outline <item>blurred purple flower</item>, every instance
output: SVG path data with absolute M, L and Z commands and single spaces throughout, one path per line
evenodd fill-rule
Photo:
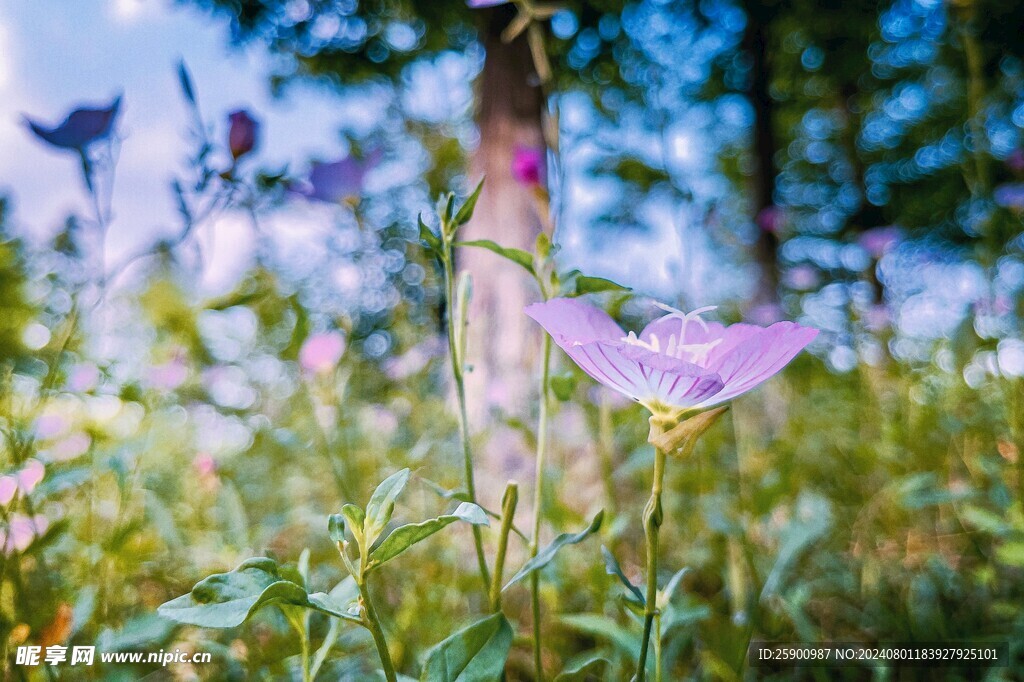
M 1024 148 L 1018 147 L 1007 156 L 1005 163 L 1010 170 L 1016 173 L 1024 172 Z
M 29 517 L 19 514 L 15 514 L 9 520 L 7 533 L 0 530 L 0 543 L 2 543 L 4 552 L 9 554 L 13 551 L 23 552 L 30 546 L 35 538 L 42 535 L 49 526 L 49 521 L 44 515 L 37 515 L 33 517 Z
M 746 317 L 748 321 L 758 325 L 769 325 L 783 320 L 785 316 L 784 312 L 779 304 L 775 303 L 764 303 L 755 306 L 747 312 Z
M 111 133 L 120 107 L 121 97 L 117 96 L 106 108 L 80 108 L 73 110 L 58 126 L 48 127 L 27 116 L 23 118 L 33 133 L 42 140 L 58 148 L 75 150 L 81 153 L 92 143 L 108 137 Z
M 528 306 L 525 312 L 540 324 L 575 362 L 594 379 L 644 405 L 653 412 L 659 412 L 708 407 L 728 401 L 752 389 L 777 373 L 818 334 L 818 330 L 787 322 L 779 322 L 767 328 L 746 324 L 725 325 L 705 322 L 700 315 L 714 308 L 708 307 L 685 313 L 659 304 L 668 314 L 650 323 L 638 336 L 632 331 L 628 335 L 604 311 L 576 299 L 561 298 Z
M 860 234 L 857 240 L 858 244 L 876 260 L 880 258 L 902 240 L 903 236 L 903 230 L 894 226 L 887 226 L 869 229 Z
M 90 436 L 83 431 L 75 431 L 56 443 L 46 451 L 41 451 L 40 456 L 49 461 L 56 462 L 64 462 L 78 457 L 86 453 L 91 446 L 92 440 Z
M 766 207 L 759 212 L 755 218 L 755 223 L 760 230 L 773 234 L 778 234 L 784 225 L 786 218 L 785 212 L 782 208 L 773 205 Z
M 546 150 L 541 147 L 531 147 L 518 145 L 515 149 L 511 169 L 513 176 L 518 183 L 528 187 L 539 187 L 544 185 L 546 181 Z
M 254 149 L 259 141 L 260 123 L 256 120 L 245 110 L 235 110 L 228 115 L 229 122 L 228 143 L 232 157 L 236 160 Z
M 303 344 L 299 352 L 299 364 L 305 371 L 320 374 L 329 372 L 335 368 L 345 350 L 345 337 L 339 332 L 333 331 L 324 333 L 315 334 L 308 337 Z
M 511 0 L 467 0 L 467 5 L 471 8 L 476 9 L 485 8 L 508 4 Z
M 891 325 L 892 319 L 889 308 L 884 304 L 875 304 L 866 309 L 862 315 L 862 319 L 865 326 L 869 331 L 877 333 L 884 331 Z
M 36 418 L 33 426 L 36 437 L 42 440 L 52 439 L 65 433 L 70 426 L 70 421 L 61 414 L 51 413 L 45 413 Z
M 383 154 L 380 150 L 376 150 L 361 158 L 357 158 L 351 155 L 337 161 L 326 163 L 313 161 L 305 187 L 301 187 L 296 191 L 310 199 L 331 203 L 339 203 L 359 196 L 363 192 L 365 177 L 369 171 L 379 164 Z
M 994 190 L 994 201 L 1000 206 L 1009 209 L 1019 211 L 1024 210 L 1024 183 L 1002 184 Z

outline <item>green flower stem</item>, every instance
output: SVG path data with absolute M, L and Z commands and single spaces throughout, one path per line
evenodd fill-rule
M 491 608 L 494 613 L 501 611 L 501 597 L 503 574 L 509 536 L 512 530 L 515 511 L 518 503 L 518 485 L 514 482 L 508 482 L 502 502 L 502 508 L 500 534 L 490 595 Z
M 466 490 L 470 503 L 477 504 L 466 399 L 463 371 L 463 349 L 458 347 L 455 336 L 460 332 L 456 327 L 454 280 L 451 246 L 446 240 L 442 260 L 446 290 L 447 306 L 447 325 L 450 359 L 460 413 L 460 433 L 462 442 Z M 489 592 L 491 582 L 482 540 L 482 530 L 475 524 L 472 528 L 480 576 L 483 582 L 485 594 Z
M 299 615 L 299 609 L 294 607 L 284 607 L 282 609 L 286 618 L 299 636 L 302 677 L 303 682 L 312 682 L 312 677 L 310 665 L 311 660 L 310 653 L 310 644 L 307 630 L 308 622 L 304 615 Z
M 551 336 L 544 333 L 542 345 L 542 362 L 540 384 L 540 395 L 535 470 L 533 530 L 529 548 L 531 559 L 538 554 L 543 511 L 543 480 L 546 461 L 548 434 L 548 394 L 551 348 Z M 539 571 L 533 571 L 530 576 L 531 600 L 533 627 L 533 648 L 535 679 L 539 682 L 543 682 L 542 641 L 539 584 Z
M 379 655 L 384 673 L 388 682 L 397 682 L 397 677 L 380 621 L 369 593 L 365 577 L 361 577 L 357 582 L 361 597 L 364 626 L 370 631 Z
M 655 667 L 655 682 L 661 682 L 662 678 L 662 622 L 660 610 L 655 614 L 654 627 L 654 645 Z
M 657 613 L 657 577 L 659 542 L 659 530 L 663 520 L 663 513 L 661 500 L 666 454 L 661 448 L 655 448 L 655 465 L 651 495 L 644 512 L 644 525 L 647 548 L 647 584 L 644 629 L 638 663 L 635 678 L 636 682 L 644 682 L 646 674 L 646 662 L 650 637 L 654 620 Z

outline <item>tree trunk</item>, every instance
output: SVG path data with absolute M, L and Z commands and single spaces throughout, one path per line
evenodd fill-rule
M 499 36 L 514 14 L 511 4 L 483 12 L 481 37 L 487 54 L 479 86 L 477 119 L 481 137 L 471 165 L 473 179 L 483 176 L 487 179 L 472 221 L 464 228 L 463 239 L 490 239 L 504 246 L 531 251 L 540 226 L 531 189 L 518 184 L 511 171 L 516 146 L 543 147 L 542 112 L 543 100 L 525 35 L 506 45 Z M 473 295 L 470 308 L 468 357 L 473 371 L 466 376 L 471 418 L 476 428 L 481 426 L 493 407 L 521 416 L 536 389 L 534 380 L 539 341 L 536 325 L 522 312 L 525 306 L 539 299 L 536 286 L 522 268 L 486 250 L 469 248 L 459 251 L 459 269 L 472 273 Z M 523 463 L 511 460 L 501 466 L 512 474 Z

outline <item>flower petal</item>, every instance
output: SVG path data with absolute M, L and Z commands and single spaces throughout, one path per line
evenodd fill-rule
M 780 371 L 805 347 L 819 334 L 818 330 L 790 322 L 779 322 L 767 328 L 760 328 L 753 325 L 733 325 L 726 329 L 724 340 L 714 351 L 726 346 L 724 351 L 711 355 L 707 364 L 708 369 L 718 372 L 726 386 L 718 393 L 702 403 L 700 407 L 707 407 L 727 401 L 752 389 Z
M 599 341 L 618 342 L 626 336 L 621 327 L 602 309 L 573 298 L 555 298 L 543 303 L 533 304 L 525 308 L 526 314 L 540 324 L 552 337 L 558 345 L 568 352 L 569 347 Z
M 639 396 L 643 400 L 650 398 L 666 405 L 682 408 L 690 407 L 713 396 L 723 389 L 724 383 L 718 374 L 707 370 L 695 364 L 633 345 L 621 344 L 619 350 L 624 357 L 636 363 L 646 383 L 647 395 Z

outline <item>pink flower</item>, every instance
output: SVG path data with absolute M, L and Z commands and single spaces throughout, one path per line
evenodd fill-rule
M 820 278 L 818 270 L 813 266 L 804 264 L 793 267 L 786 274 L 785 279 L 786 283 L 790 288 L 801 291 L 805 291 L 813 289 L 819 284 Z
M 546 152 L 544 148 L 536 147 L 517 146 L 515 149 L 511 168 L 513 176 L 518 183 L 530 187 L 538 187 L 546 184 Z
M 511 0 L 467 0 L 467 4 L 470 8 L 477 9 L 485 8 L 508 4 Z
M 52 413 L 48 413 L 39 416 L 35 421 L 34 426 L 35 433 L 38 438 L 44 440 L 52 439 L 65 433 L 70 425 L 68 420 L 62 415 Z
M 193 467 L 198 475 L 202 477 L 206 476 L 215 475 L 218 467 L 215 459 L 207 453 L 203 452 L 196 455 L 192 463 Z
M 891 226 L 868 229 L 858 237 L 858 244 L 868 252 L 875 260 L 879 259 L 889 251 L 903 239 L 903 232 L 900 228 Z
M 305 340 L 299 352 L 299 364 L 305 371 L 320 374 L 330 372 L 335 368 L 344 352 L 346 346 L 344 337 L 338 330 L 311 335 Z
M 78 457 L 86 453 L 89 449 L 92 443 L 91 437 L 86 433 L 82 431 L 75 431 L 56 443 L 46 451 L 44 459 L 54 462 L 64 462 Z M 40 453 L 41 457 L 45 453 Z
M 762 231 L 774 234 L 778 234 L 784 225 L 786 219 L 786 215 L 783 209 L 777 206 L 772 205 L 766 207 L 759 212 L 755 218 L 755 223 Z
M 236 110 L 229 114 L 228 146 L 233 158 L 237 159 L 253 150 L 258 143 L 260 127 L 260 123 L 256 120 L 245 110 Z
M 709 307 L 686 313 L 659 304 L 668 314 L 652 322 L 638 335 L 631 331 L 628 335 L 604 311 L 576 299 L 560 298 L 526 307 L 526 313 L 540 324 L 560 347 L 592 378 L 642 404 L 654 413 L 677 412 L 684 410 L 705 408 L 728 401 L 754 388 L 777 373 L 818 334 L 818 330 L 787 322 L 779 322 L 766 328 L 747 324 L 724 325 L 702 320 L 700 315 L 713 309 Z
M 15 514 L 10 519 L 7 532 L 0 531 L 0 539 L 5 553 L 9 554 L 14 551 L 23 552 L 29 547 L 37 536 L 41 536 L 49 526 L 49 521 L 45 516 L 39 515 L 29 517 L 19 514 Z
M 183 384 L 188 377 L 188 368 L 180 355 L 175 355 L 171 360 L 151 367 L 148 373 L 148 382 L 150 386 L 158 390 L 167 391 L 173 391 Z
M 68 372 L 67 383 L 66 385 L 68 390 L 79 393 L 88 392 L 96 388 L 100 380 L 100 373 L 95 364 L 86 362 L 77 364 L 71 367 Z
M 18 489 L 17 479 L 13 476 L 9 475 L 0 477 L 0 504 L 5 506 L 12 501 Z
M 45 474 L 45 467 L 38 459 L 29 459 L 22 468 L 16 475 L 18 487 L 24 495 L 29 495 L 42 480 Z

